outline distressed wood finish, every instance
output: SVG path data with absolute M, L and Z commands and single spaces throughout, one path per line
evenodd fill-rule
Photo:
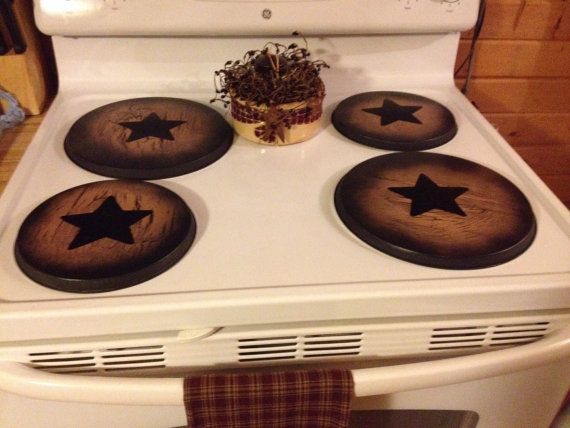
M 335 205 L 340 217 L 348 228 L 365 242 L 379 250 L 408 261 L 429 266 L 454 269 L 480 268 L 499 264 L 515 258 L 530 246 L 536 232 L 535 218 L 527 199 L 517 187 L 505 178 L 490 169 L 461 158 L 426 152 L 412 152 L 385 155 L 370 159 L 356 166 L 344 176 L 338 185 L 335 194 Z
M 233 130 L 220 114 L 208 106 L 185 99 L 153 97 L 130 99 L 109 104 L 87 113 L 75 122 L 65 138 L 65 150 L 69 157 L 81 167 L 99 174 L 117 178 L 140 179 L 155 179 L 171 177 L 188 173 L 202 168 L 216 161 L 228 151 L 233 139 Z
M 457 125 L 451 112 L 444 106 L 428 98 L 413 94 L 398 92 L 366 92 L 351 96 L 340 103 L 332 114 L 332 122 L 336 129 L 347 137 L 359 143 L 388 150 L 424 150 L 440 146 L 451 140 L 457 134 Z
M 20 228 L 15 247 L 16 259 L 24 272 L 34 280 L 50 288 L 77 293 L 91 293 L 115 290 L 131 286 L 150 279 L 172 266 L 186 253 L 194 238 L 196 227 L 193 215 L 182 199 L 172 192 L 158 185 L 141 181 L 107 180 L 79 186 L 55 195 L 40 205 L 30 213 Z M 113 206 L 105 210 L 105 204 Z

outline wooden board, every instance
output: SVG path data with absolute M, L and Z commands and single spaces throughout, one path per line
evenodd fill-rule
M 566 0 L 487 0 L 487 8 L 484 25 L 480 38 L 487 39 L 566 40 L 570 40 L 570 8 Z M 463 33 L 465 38 L 471 38 L 472 32 Z
M 373 247 L 390 255 L 415 263 L 435 267 L 451 269 L 467 269 L 488 267 L 509 261 L 521 254 L 532 244 L 536 231 L 535 217 L 525 196 L 508 180 L 491 170 L 476 163 L 452 156 L 423 152 L 408 152 L 379 156 L 361 163 L 348 172 L 338 184 L 335 193 L 335 206 L 342 221 L 358 237 Z
M 570 173 L 570 145 L 563 146 L 554 145 L 543 147 L 533 146 L 520 146 L 516 148 L 517 151 L 538 174 L 557 174 L 561 175 Z
M 562 145 L 530 145 L 528 146 L 519 146 L 515 147 L 517 152 L 566 206 L 570 207 L 570 145 L 560 146 Z
M 562 145 L 560 146 L 570 145 L 570 112 L 568 113 L 483 113 L 487 119 L 514 147 L 532 145 L 543 146 Z
M 570 79 L 552 78 L 520 79 L 512 78 L 475 78 L 471 80 L 468 98 L 473 101 L 479 110 L 485 113 L 570 113 L 570 108 L 569 98 L 570 94 Z M 460 88 L 464 82 L 460 79 L 456 83 Z
M 195 236 L 196 226 L 193 214 L 181 198 L 166 188 L 150 183 L 139 181 L 109 180 L 86 184 L 67 190 L 52 197 L 40 205 L 29 214 L 20 228 L 15 245 L 16 259 L 23 272 L 40 284 L 58 290 L 77 293 L 94 293 L 122 289 L 145 281 L 163 272 L 175 264 L 188 250 Z
M 555 195 L 565 204 L 568 209 L 570 209 L 570 178 L 568 173 L 561 175 L 545 173 L 540 175 L 540 177 Z
M 473 77 L 570 77 L 570 41 L 502 40 L 479 40 L 476 45 L 472 74 Z M 456 68 L 462 63 L 468 54 L 471 45 L 470 41 L 461 40 L 456 63 Z M 467 67 L 463 67 L 458 74 L 458 77 L 465 77 L 467 73 Z

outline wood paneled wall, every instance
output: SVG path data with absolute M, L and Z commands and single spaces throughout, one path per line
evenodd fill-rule
M 487 12 L 475 53 L 472 78 L 467 95 L 487 118 L 566 205 L 570 209 L 570 2 L 565 0 L 487 0 Z M 456 65 L 461 64 L 469 52 L 471 32 L 463 34 Z M 458 74 L 457 85 L 462 86 L 467 71 L 463 68 Z

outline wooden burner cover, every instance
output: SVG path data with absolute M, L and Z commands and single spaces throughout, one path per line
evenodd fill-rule
M 147 98 L 129 99 L 102 106 L 84 115 L 73 124 L 66 137 L 64 145 L 67 156 L 83 168 L 101 175 L 117 178 L 138 179 L 157 179 L 177 176 L 195 171 L 213 163 L 226 153 L 233 140 L 233 130 L 220 114 L 211 108 L 196 102 L 184 99 L 155 97 Z
M 366 145 L 382 149 L 404 151 L 430 149 L 444 144 L 451 140 L 457 133 L 457 125 L 451 112 L 444 106 L 428 98 L 413 94 L 397 92 L 367 92 L 354 95 L 342 101 L 333 112 L 332 123 L 339 132 L 356 142 Z
M 359 164 L 347 173 L 338 184 L 335 193 L 335 205 L 340 218 L 355 235 L 373 247 L 398 258 L 418 264 L 447 269 L 465 269 L 491 267 L 513 259 L 525 251 L 531 244 L 536 233 L 536 222 L 531 206 L 523 194 L 514 184 L 494 171 L 468 160 L 441 154 L 417 152 L 390 154 L 373 158 Z
M 124 180 L 109 180 L 86 184 L 61 192 L 41 204 L 30 213 L 21 226 L 15 243 L 15 255 L 18 264 L 25 274 L 37 282 L 52 289 L 77 293 L 93 293 L 110 291 L 129 287 L 147 280 L 163 272 L 175 264 L 189 249 L 195 236 L 196 224 L 192 212 L 181 198 L 170 190 L 152 183 Z

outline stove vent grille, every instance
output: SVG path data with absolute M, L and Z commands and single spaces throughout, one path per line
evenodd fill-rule
M 145 346 L 114 348 L 95 350 L 78 350 L 58 352 L 40 352 L 28 354 L 29 360 L 33 367 L 57 373 L 107 373 L 115 371 L 134 370 L 165 368 L 165 359 L 163 345 Z
M 427 325 L 423 323 L 385 325 L 377 324 L 350 326 L 300 326 L 254 330 L 232 328 L 220 329 L 217 333 L 197 341 L 169 340 L 162 337 L 149 337 L 98 343 L 68 344 L 58 348 L 43 345 L 28 349 L 11 357 L 3 357 L 22 362 L 36 368 L 56 373 L 72 373 L 106 375 L 120 375 L 128 371 L 128 375 L 159 375 L 167 371 L 173 373 L 186 372 L 190 369 L 229 368 L 307 362 L 343 361 L 366 360 L 383 358 L 422 357 L 484 352 L 503 347 L 521 345 L 538 340 L 564 325 L 569 325 L 567 320 L 541 318 L 528 320 L 486 320 L 432 323 Z
M 346 333 L 311 334 L 302 336 L 289 336 L 265 338 L 238 339 L 239 358 L 239 362 L 251 362 L 279 360 L 288 359 L 321 358 L 345 356 L 356 356 L 360 354 L 363 332 L 350 332 Z
M 456 327 L 434 328 L 430 339 L 429 351 L 444 351 L 456 349 L 464 349 L 520 345 L 538 340 L 546 335 L 549 331 L 549 322 L 538 322 L 534 323 L 503 324 L 491 326 L 468 326 Z

